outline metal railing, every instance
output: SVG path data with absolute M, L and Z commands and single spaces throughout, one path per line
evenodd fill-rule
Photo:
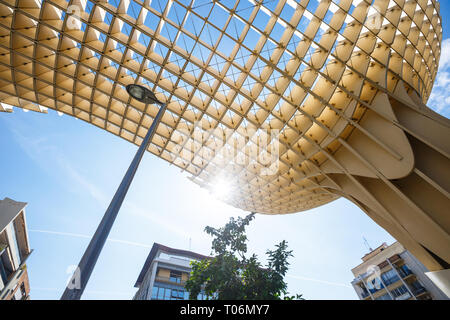
M 398 269 L 398 271 L 402 278 L 405 278 L 410 275 L 413 274 L 411 270 L 406 271 L 402 269 Z
M 407 300 L 411 298 L 411 294 L 408 292 L 405 293 L 395 298 L 395 300 Z
M 169 282 L 175 284 L 177 284 L 183 286 L 185 285 L 186 281 L 179 278 L 174 277 L 156 276 L 155 280 L 158 281 L 165 282 Z
M 418 295 L 422 293 L 426 292 L 426 288 L 422 287 L 418 287 L 420 288 L 412 288 L 412 292 L 413 290 L 414 295 Z

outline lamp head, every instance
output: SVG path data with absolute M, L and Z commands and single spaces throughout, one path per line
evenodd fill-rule
M 135 84 L 130 84 L 126 86 L 126 89 L 129 95 L 133 98 L 141 102 L 148 104 L 152 104 L 156 103 L 157 104 L 162 105 L 163 103 L 159 101 L 156 97 L 154 93 L 147 88 L 143 86 Z

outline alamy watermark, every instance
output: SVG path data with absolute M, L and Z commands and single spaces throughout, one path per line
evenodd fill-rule
M 76 265 L 69 265 L 66 270 L 66 274 L 70 274 L 71 275 L 67 280 L 67 288 L 72 290 L 73 289 L 81 289 L 81 275 L 80 268 Z
M 380 9 L 379 6 L 375 5 L 370 5 L 368 9 L 367 15 L 365 23 L 364 22 L 365 27 L 374 32 L 379 32 L 382 27 L 383 21 L 383 17 L 380 13 Z
M 364 281 L 366 287 L 369 291 L 374 289 L 377 291 L 383 288 L 383 285 L 381 279 L 381 272 L 380 268 L 376 265 L 369 265 L 367 268 L 366 273 L 367 277 Z
M 81 7 L 78 5 L 69 5 L 66 11 L 68 16 L 67 18 L 66 27 L 70 30 L 80 30 L 81 28 Z

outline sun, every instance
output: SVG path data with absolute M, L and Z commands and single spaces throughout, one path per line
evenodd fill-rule
M 224 178 L 218 178 L 212 185 L 210 190 L 213 196 L 219 199 L 223 199 L 227 198 L 230 194 L 232 189 L 232 187 L 231 183 Z

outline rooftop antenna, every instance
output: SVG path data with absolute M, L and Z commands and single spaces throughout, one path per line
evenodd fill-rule
M 370 252 L 374 250 L 370 247 L 370 246 L 366 238 L 363 236 L 364 243 Z

